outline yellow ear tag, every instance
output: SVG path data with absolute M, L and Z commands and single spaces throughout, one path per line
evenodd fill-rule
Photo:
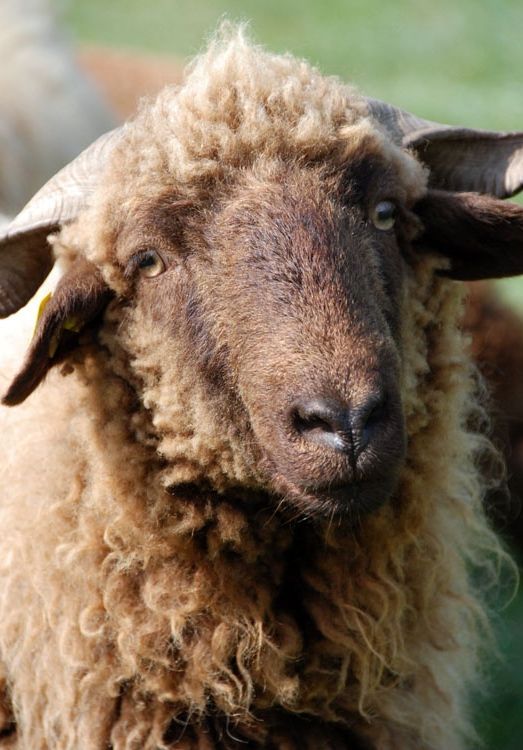
M 62 333 L 65 330 L 78 333 L 82 330 L 83 324 L 81 320 L 74 316 L 70 316 L 62 323 L 61 327 L 56 329 L 50 338 L 48 350 L 49 357 L 52 359 L 55 355 L 61 339 Z
M 83 326 L 83 322 L 75 316 L 71 316 L 65 320 L 62 326 L 62 329 L 72 331 L 77 333 L 81 331 Z
M 61 338 L 62 330 L 68 330 L 77 333 L 81 331 L 84 323 L 75 316 L 69 316 L 62 324 L 59 328 L 55 329 L 50 338 L 48 348 L 48 355 L 51 360 L 55 355 Z M 48 293 L 40 302 L 37 314 L 33 337 L 36 332 L 40 320 L 44 311 L 52 297 L 52 293 Z

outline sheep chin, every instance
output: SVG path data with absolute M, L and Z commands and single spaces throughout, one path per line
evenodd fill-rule
M 318 521 L 328 520 L 352 528 L 358 527 L 366 516 L 375 512 L 392 499 L 399 478 L 361 481 L 357 481 L 341 485 L 325 485 L 321 487 L 302 487 L 287 480 L 281 475 L 272 479 L 278 501 L 278 510 L 292 522 L 307 520 Z

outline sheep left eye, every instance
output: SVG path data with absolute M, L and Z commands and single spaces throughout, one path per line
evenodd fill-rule
M 158 253 L 154 250 L 147 250 L 142 256 L 138 264 L 138 268 L 140 275 L 150 278 L 160 275 L 165 269 L 165 263 Z
M 395 204 L 391 201 L 385 200 L 387 201 L 381 201 L 375 205 L 371 214 L 371 220 L 376 228 L 382 231 L 386 231 L 392 228 L 395 223 L 397 210 Z

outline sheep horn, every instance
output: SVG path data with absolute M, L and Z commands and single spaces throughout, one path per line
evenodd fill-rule
M 373 99 L 367 99 L 368 110 L 371 117 L 379 122 L 398 145 L 415 151 L 418 158 L 430 168 L 430 184 L 434 187 L 459 192 L 473 191 L 504 198 L 511 197 L 523 189 L 523 132 L 503 133 L 449 126 L 422 119 L 386 103 Z
M 121 135 L 121 129 L 117 128 L 99 138 L 44 185 L 12 222 L 0 230 L 0 318 L 5 318 L 25 305 L 41 284 L 52 268 L 53 262 L 51 250 L 47 240 L 48 235 L 64 224 L 73 220 L 86 205 L 97 184 L 108 155 Z

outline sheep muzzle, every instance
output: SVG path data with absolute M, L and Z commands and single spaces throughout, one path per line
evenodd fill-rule
M 362 380 L 367 381 L 362 393 L 350 379 L 346 392 L 354 395 L 343 398 L 324 395 L 333 391 L 314 389 L 316 395 L 292 399 L 279 411 L 277 419 L 273 419 L 269 410 L 254 415 L 253 422 L 254 430 L 265 451 L 265 469 L 276 494 L 287 504 L 309 516 L 337 514 L 354 518 L 377 508 L 392 496 L 403 463 L 406 447 L 404 420 L 398 388 L 393 378 L 377 383 L 375 375 L 363 369 L 357 373 Z
M 285 171 L 259 185 L 252 177 L 217 218 L 207 238 L 214 265 L 211 280 L 206 270 L 206 295 L 211 281 L 213 294 L 212 315 L 218 308 L 220 339 L 226 343 L 229 360 L 228 367 L 248 416 L 271 492 L 306 514 L 349 512 L 355 515 L 377 507 L 391 496 L 405 455 L 405 432 L 399 384 L 401 367 L 399 322 L 403 265 L 393 233 L 379 233 L 366 219 L 360 206 L 347 200 L 347 174 L 328 177 L 313 168 Z

